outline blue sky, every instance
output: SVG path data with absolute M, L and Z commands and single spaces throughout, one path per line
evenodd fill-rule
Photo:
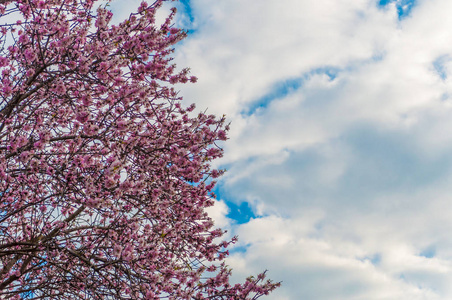
M 226 114 L 231 123 L 230 139 L 224 144 L 225 156 L 216 165 L 229 170 L 217 185 L 218 202 L 209 211 L 217 225 L 228 230 L 228 236 L 239 235 L 239 241 L 228 260 L 237 281 L 267 269 L 269 277 L 283 282 L 282 288 L 265 299 L 285 300 L 312 299 L 452 299 L 452 155 L 452 30 L 452 2 L 440 0 L 393 1 L 373 0 L 187 0 L 168 4 L 178 6 L 177 25 L 189 30 L 189 36 L 176 48 L 175 61 L 180 68 L 188 66 L 199 79 L 197 84 L 179 86 L 186 103 L 196 102 L 198 109 L 219 115 Z M 115 0 L 112 4 L 119 18 L 140 1 Z
M 379 6 L 384 8 L 385 7 L 389 4 L 393 3 L 395 4 L 397 8 L 397 12 L 399 19 L 400 20 L 410 15 L 410 13 L 413 7 L 416 3 L 416 0 L 380 0 L 378 3 Z

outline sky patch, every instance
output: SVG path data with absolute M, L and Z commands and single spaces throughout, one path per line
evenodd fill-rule
M 416 0 L 381 0 L 377 3 L 379 7 L 385 7 L 391 3 L 395 3 L 397 10 L 399 20 L 401 20 L 409 16 L 412 10 L 416 3 Z
M 435 257 L 436 253 L 436 248 L 432 246 L 430 246 L 423 250 L 420 254 L 420 256 L 427 258 L 431 258 Z
M 190 0 L 180 0 L 180 2 L 183 6 L 185 11 L 185 13 L 188 17 L 191 23 L 193 23 L 194 19 L 194 17 L 191 6 L 190 5 Z
M 305 73 L 300 77 L 283 80 L 274 84 L 269 93 L 258 99 L 252 102 L 252 103 L 247 109 L 242 112 L 242 115 L 249 116 L 257 113 L 262 110 L 266 109 L 270 103 L 274 100 L 281 99 L 297 91 L 304 86 L 304 84 L 310 80 L 313 76 L 318 75 L 326 75 L 329 81 L 334 81 L 337 77 L 341 70 L 338 68 L 326 66 L 317 68 Z
M 254 213 L 252 208 L 248 202 L 242 202 L 239 204 L 234 203 L 226 200 L 225 202 L 229 209 L 229 213 L 228 213 L 227 217 L 233 220 L 238 224 L 242 224 L 247 223 L 253 218 L 256 218 L 256 215 Z
M 450 59 L 449 55 L 443 55 L 439 57 L 433 62 L 433 67 L 436 72 L 438 75 L 442 80 L 446 80 L 447 78 L 447 70 L 445 64 L 450 61 Z

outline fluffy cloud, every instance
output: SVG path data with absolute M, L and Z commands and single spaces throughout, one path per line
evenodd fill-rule
M 230 258 L 230 262 L 235 268 L 236 275 L 245 275 L 251 271 L 258 272 L 264 266 L 271 269 L 270 274 L 274 277 L 283 278 L 283 288 L 268 299 L 298 299 L 301 295 L 307 299 L 442 299 L 440 293 L 447 292 L 450 269 L 450 263 L 436 258 L 427 258 L 416 255 L 413 249 L 400 242 L 389 240 L 385 242 L 385 250 L 376 253 L 372 248 L 366 249 L 363 244 L 352 238 L 333 236 L 329 237 L 319 236 L 319 231 L 314 224 L 300 221 L 311 216 L 303 214 L 304 218 L 290 220 L 274 217 L 253 220 L 240 228 L 241 237 L 251 243 L 245 253 L 235 254 Z
M 231 139 L 225 144 L 225 156 L 221 163 L 229 170 L 217 189 L 223 201 L 209 211 L 218 225 L 241 237 L 228 262 L 234 268 L 236 280 L 269 269 L 269 277 L 283 281 L 283 286 L 268 299 L 443 299 L 452 297 L 450 285 L 452 270 L 452 210 L 450 206 L 452 198 L 452 117 L 452 20 L 449 16 L 452 6 L 448 1 L 306 0 L 255 1 L 249 0 L 192 0 L 177 4 L 181 14 L 176 23 L 190 29 L 189 37 L 176 49 L 176 64 L 190 67 L 199 80 L 198 84 L 179 87 L 187 102 L 196 102 L 198 107 L 220 115 L 226 113 L 232 123 Z M 241 225 L 227 217 L 229 211 L 226 202 L 249 202 L 257 217 Z
M 300 77 L 318 67 L 332 66 L 344 68 L 359 62 L 369 60 L 383 51 L 384 42 L 387 38 L 386 32 L 396 23 L 396 10 L 384 12 L 368 1 L 295 1 L 291 0 L 275 1 L 243 1 L 233 0 L 225 1 L 191 0 L 190 4 L 194 15 L 194 32 L 178 51 L 178 61 L 190 62 L 190 66 L 200 79 L 196 87 L 188 87 L 185 92 L 189 96 L 193 96 L 201 106 L 208 106 L 221 113 L 234 114 L 241 112 L 249 102 L 256 101 L 271 91 L 274 85 L 282 81 Z

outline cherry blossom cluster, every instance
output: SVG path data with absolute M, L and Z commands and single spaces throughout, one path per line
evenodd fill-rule
M 280 284 L 265 280 L 265 273 L 249 278 L 242 284 L 229 284 L 231 271 L 223 261 L 228 254 L 227 247 L 236 240 L 218 242 L 224 231 L 216 228 L 204 208 L 213 205 L 215 179 L 223 174 L 223 170 L 212 169 L 210 162 L 223 154 L 215 142 L 226 139 L 227 126 L 224 118 L 194 112 L 195 106 L 183 107 L 173 85 L 177 83 L 197 82 L 187 69 L 177 70 L 171 59 L 174 45 L 186 36 L 184 31 L 173 26 L 174 9 L 163 24 L 156 24 L 155 14 L 165 0 L 157 0 L 151 4 L 143 2 L 135 13 L 118 25 L 111 24 L 112 12 L 90 0 L 0 0 L 0 299 L 256 299 L 271 292 Z

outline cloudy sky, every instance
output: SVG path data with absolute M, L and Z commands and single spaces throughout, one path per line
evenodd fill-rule
M 452 0 L 186 0 L 175 4 L 179 12 L 177 24 L 190 31 L 188 38 L 178 45 L 174 60 L 180 67 L 188 66 L 199 79 L 197 84 L 179 87 L 186 103 L 196 102 L 198 108 L 219 115 L 226 114 L 231 123 L 230 139 L 225 144 L 225 157 L 218 163 L 229 170 L 217 187 L 219 203 L 210 211 L 218 224 L 240 237 L 227 263 L 234 269 L 234 281 L 267 269 L 270 278 L 283 282 L 282 287 L 266 299 L 296 300 L 347 299 L 452 299 L 452 139 Z M 134 1 L 115 0 L 113 6 L 119 14 L 125 13 L 124 4 L 131 8 Z

